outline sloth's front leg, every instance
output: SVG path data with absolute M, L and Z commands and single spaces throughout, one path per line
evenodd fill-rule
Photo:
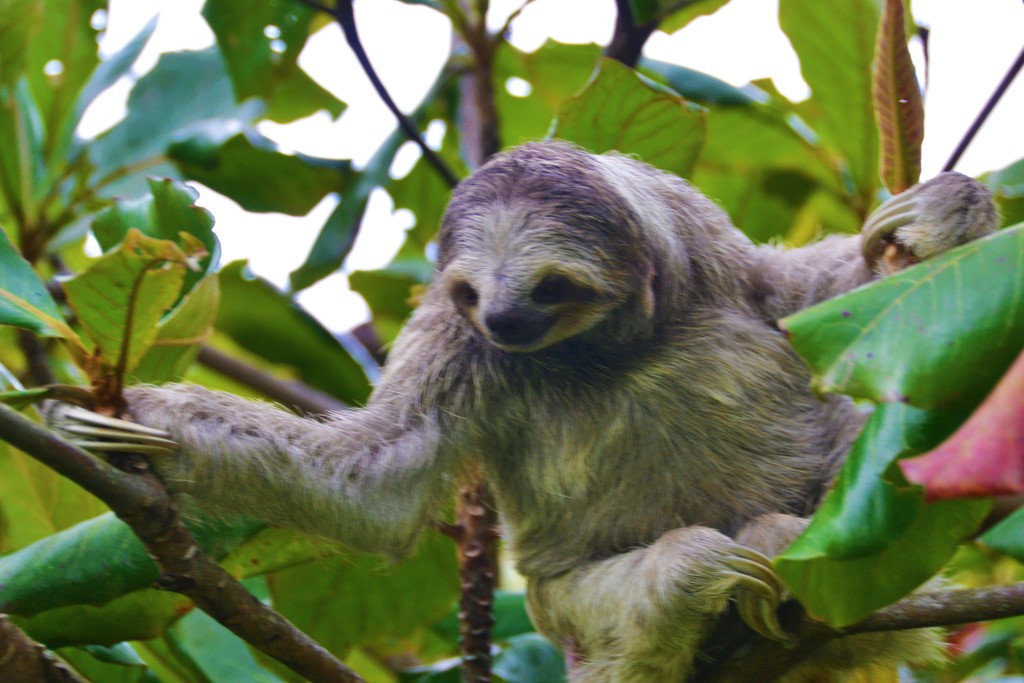
M 583 565 L 565 574 L 529 580 L 528 601 L 532 618 L 539 631 L 566 650 L 574 681 L 625 681 L 682 680 L 708 628 L 734 598 L 745 603 L 741 615 L 753 629 L 770 639 L 789 640 L 775 614 L 785 589 L 765 556 L 709 528 L 686 527 L 667 532 L 651 545 Z
M 947 172 L 916 186 L 883 202 L 868 218 L 862 230 L 862 251 L 872 269 L 882 275 L 888 275 L 920 261 L 930 258 L 957 246 L 991 233 L 998 226 L 998 213 L 989 190 L 978 181 L 959 173 Z

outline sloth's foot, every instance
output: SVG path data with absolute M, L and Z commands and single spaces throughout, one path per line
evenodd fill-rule
M 55 402 L 46 409 L 46 419 L 51 428 L 66 440 L 84 450 L 98 455 L 117 454 L 137 454 L 161 456 L 174 455 L 179 447 L 165 431 L 151 428 L 127 420 L 108 417 L 68 403 Z
M 868 218 L 862 230 L 862 252 L 871 268 L 882 275 L 890 274 L 992 232 L 998 226 L 998 213 L 989 191 L 980 182 L 959 173 L 947 172 L 916 186 L 883 202 Z

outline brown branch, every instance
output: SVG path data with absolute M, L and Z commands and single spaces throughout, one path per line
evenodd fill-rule
M 256 367 L 209 346 L 203 345 L 200 349 L 197 359 L 199 363 L 223 375 L 239 382 L 262 393 L 276 402 L 307 414 L 322 414 L 343 410 L 348 407 L 345 403 L 302 382 L 283 380 L 261 370 Z
M 497 551 L 493 529 L 498 519 L 483 477 L 478 475 L 473 482 L 461 489 L 457 503 L 458 554 L 460 574 L 460 603 L 459 618 L 462 658 L 462 680 L 466 683 L 488 683 L 491 679 L 491 636 L 494 620 L 492 611 L 497 574 Z
M 45 348 L 38 335 L 31 331 L 24 329 L 17 329 L 17 342 L 26 360 L 28 378 L 34 386 L 55 384 L 57 380 L 49 364 L 49 359 Z
M 89 683 L 65 662 L 40 644 L 34 641 L 10 621 L 6 615 L 0 613 L 0 679 L 8 683 Z
M 783 615 L 783 625 L 795 636 L 796 646 L 784 645 L 753 635 L 750 631 L 730 643 L 732 651 L 710 664 L 705 662 L 695 680 L 700 683 L 739 683 L 751 680 L 770 682 L 777 679 L 830 640 L 851 634 L 958 625 L 1024 615 L 1024 582 L 1008 585 L 913 594 L 857 623 L 839 630 L 812 619 L 800 610 Z
M 348 683 L 362 680 L 326 650 L 252 595 L 199 548 L 193 536 L 182 523 L 173 501 L 159 480 L 145 468 L 129 474 L 93 457 L 7 407 L 0 404 L 0 438 L 74 481 L 104 501 L 136 534 L 162 570 L 156 587 L 183 594 L 234 633 L 250 644 L 309 680 Z
M 616 0 L 617 13 L 616 22 L 612 38 L 604 51 L 604 56 L 614 59 L 631 68 L 635 68 L 645 43 L 657 28 L 659 22 L 656 18 L 638 26 L 635 22 L 628 0 Z

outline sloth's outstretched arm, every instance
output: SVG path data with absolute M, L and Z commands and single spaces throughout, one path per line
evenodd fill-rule
M 126 392 L 132 418 L 150 428 L 134 439 L 129 423 L 105 425 L 85 410 L 63 404 L 51 411 L 50 422 L 83 447 L 98 452 L 149 451 L 151 461 L 173 492 L 190 495 L 201 508 L 224 515 L 246 514 L 265 521 L 338 540 L 360 549 L 400 556 L 411 550 L 419 531 L 439 506 L 456 456 L 452 449 L 441 447 L 440 429 L 432 416 L 389 400 L 386 395 L 365 408 L 339 413 L 322 422 L 298 417 L 275 407 L 190 385 L 133 388 Z M 177 451 L 170 451 L 162 435 L 178 444 Z
M 917 262 L 933 257 L 955 247 L 991 233 L 998 226 L 998 213 L 989 191 L 978 181 L 958 173 L 943 173 L 928 181 L 915 186 L 885 201 L 869 215 L 859 236 L 832 236 L 798 249 L 781 250 L 766 246 L 761 249 L 755 285 L 767 317 L 774 320 L 850 290 L 880 276 L 891 274 Z

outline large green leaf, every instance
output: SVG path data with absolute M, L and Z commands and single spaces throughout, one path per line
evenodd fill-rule
M 900 480 L 883 480 L 882 475 L 899 455 L 928 449 L 959 424 L 958 416 L 919 410 L 900 404 L 884 404 L 877 409 L 854 448 L 836 484 L 804 534 L 774 560 L 775 567 L 810 614 L 838 628 L 855 622 L 899 599 L 934 575 L 952 556 L 960 542 L 974 532 L 990 508 L 989 501 L 947 501 L 925 505 L 921 491 Z
M 118 196 L 138 196 L 144 189 L 136 169 L 153 172 L 152 166 L 165 159 L 164 154 L 171 143 L 185 138 L 200 125 L 218 119 L 224 126 L 248 124 L 260 112 L 262 105 L 258 102 L 236 104 L 221 54 L 214 47 L 203 51 L 167 53 L 163 55 L 153 69 L 140 79 L 132 90 L 127 103 L 127 114 L 123 120 L 87 146 L 89 154 L 97 168 L 95 177 L 111 179 L 127 173 L 127 178 L 104 188 L 106 193 Z
M 428 283 L 433 272 L 433 264 L 423 259 L 418 261 L 396 261 L 385 268 L 372 271 L 355 271 L 349 277 L 350 287 L 365 299 L 373 314 L 373 326 L 382 342 L 388 344 L 396 338 L 401 328 L 412 311 L 417 289 Z
M 217 45 L 223 54 L 239 103 L 251 97 L 258 97 L 270 102 L 269 117 L 284 123 L 308 116 L 323 108 L 336 118 L 344 110 L 344 104 L 310 78 L 298 65 L 298 57 L 306 43 L 315 12 L 305 5 L 288 0 L 259 0 L 243 3 L 226 0 L 207 0 L 202 13 L 217 37 Z
M 276 683 L 282 680 L 261 666 L 246 643 L 211 617 L 200 610 L 193 610 L 170 629 L 167 637 L 180 655 L 189 659 L 212 681 L 244 681 L 248 683 Z
M 578 91 L 587 83 L 601 54 L 601 47 L 595 44 L 569 45 L 549 40 L 533 53 L 521 52 L 509 43 L 502 43 L 497 50 L 494 67 L 496 87 L 495 97 L 498 108 L 501 130 L 501 139 L 505 145 L 517 145 L 526 141 L 540 139 L 548 133 L 553 119 L 564 101 Z M 529 96 L 523 97 L 509 93 L 508 81 L 513 78 L 520 79 L 529 85 Z M 450 127 L 457 127 L 456 116 L 447 117 Z
M 988 393 L 1024 345 L 1024 225 L 967 244 L 888 278 L 782 320 L 781 325 L 814 372 L 814 386 L 821 391 L 837 391 L 877 401 L 899 401 L 923 408 L 973 407 Z
M 132 531 L 110 512 L 54 533 L 0 559 L 0 609 L 6 612 L 27 616 L 71 605 L 100 605 L 151 585 L 160 571 Z M 208 521 L 192 521 L 188 523 L 200 546 L 215 558 L 221 557 L 257 532 L 263 525 L 252 520 L 240 519 L 231 521 L 212 519 Z
M 65 321 L 60 309 L 30 265 L 25 261 L 11 243 L 4 231 L 0 228 L 0 325 L 10 325 L 28 329 L 42 335 L 61 337 L 78 346 L 84 352 L 83 344 Z
M 803 0 L 779 0 L 779 22 L 800 59 L 801 71 L 812 92 L 812 98 L 803 112 L 826 146 L 836 151 L 848 169 L 864 206 L 873 199 L 878 183 L 878 139 L 871 97 L 871 74 L 876 32 L 879 21 L 879 0 L 845 0 L 841 2 L 807 2 Z
M 587 87 L 578 95 L 564 102 L 559 111 L 552 136 L 574 142 L 597 154 L 612 150 L 628 154 L 635 154 L 645 162 L 683 177 L 689 177 L 705 139 L 705 112 L 666 89 L 646 79 L 614 60 L 604 59 Z
M 456 559 L 451 542 L 437 533 L 426 535 L 415 556 L 389 567 L 379 558 L 367 555 L 348 555 L 310 563 L 284 570 L 268 577 L 275 608 L 299 628 L 336 654 L 342 655 L 351 645 L 371 642 L 385 635 L 399 637 L 409 633 L 418 626 L 434 623 L 449 611 L 458 593 L 458 577 Z
M 211 126 L 214 130 L 202 130 L 169 146 L 168 154 L 185 176 L 202 183 L 234 200 L 245 210 L 257 212 L 279 212 L 294 216 L 305 215 L 328 193 L 342 191 L 350 182 L 352 175 L 350 162 L 284 154 L 270 141 L 252 130 L 235 134 L 225 140 L 218 133 L 221 126 Z
M 248 276 L 243 262 L 233 262 L 220 272 L 222 298 L 216 326 L 245 349 L 275 363 L 285 364 L 294 368 L 305 382 L 352 404 L 362 404 L 369 395 L 370 385 L 364 371 L 333 335 L 304 310 L 266 281 Z

